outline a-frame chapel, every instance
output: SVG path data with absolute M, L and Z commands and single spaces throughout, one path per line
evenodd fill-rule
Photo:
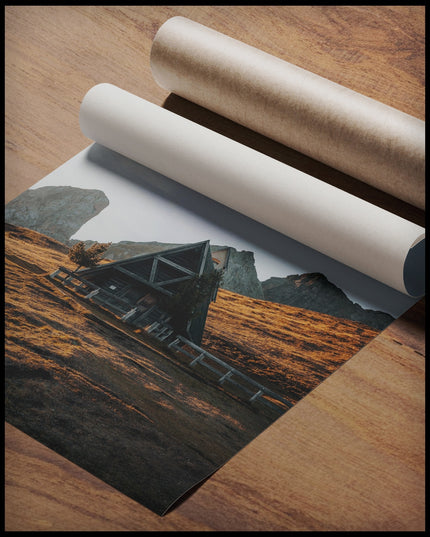
M 215 271 L 225 270 L 228 263 L 229 247 L 212 253 L 209 240 L 196 243 L 184 245 L 153 253 L 148 253 L 72 272 L 62 267 L 51 275 L 52 278 L 112 312 L 126 322 L 135 326 L 144 328 L 156 323 L 171 324 L 175 325 L 175 321 L 163 307 L 166 297 L 173 297 L 182 291 L 184 283 Z M 216 299 L 218 287 L 216 284 L 199 304 L 198 312 L 184 323 L 185 336 L 198 345 L 201 341 L 210 303 Z M 186 301 L 186 296 L 181 295 L 181 299 Z

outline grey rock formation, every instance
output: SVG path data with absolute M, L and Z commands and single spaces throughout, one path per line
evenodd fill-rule
M 7 204 L 5 211 L 5 222 L 24 227 L 44 234 L 66 244 L 69 238 L 80 229 L 83 224 L 98 214 L 109 205 L 109 200 L 101 190 L 83 189 L 67 186 L 47 186 L 28 190 Z
M 258 279 L 255 264 L 254 254 L 250 251 L 238 251 L 234 248 L 230 248 L 228 264 L 221 283 L 222 288 L 251 298 L 264 299 L 263 289 L 261 283 Z M 222 247 L 212 246 L 212 252 L 218 249 L 222 249 Z
M 298 275 L 291 275 L 285 278 L 273 277 L 261 283 L 267 300 L 287 305 L 303 308 L 321 313 L 325 313 L 336 317 L 361 322 L 381 331 L 395 319 L 387 313 L 362 308 L 359 304 L 352 302 L 343 291 L 329 281 L 322 273 L 310 273 Z
M 120 260 L 148 253 L 158 252 L 179 246 L 181 245 L 177 244 L 169 243 L 149 242 L 120 241 L 111 245 L 106 252 L 105 258 L 113 261 Z

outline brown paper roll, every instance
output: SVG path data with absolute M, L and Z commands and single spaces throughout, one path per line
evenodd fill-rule
M 163 24 L 156 35 L 151 49 L 151 67 L 155 81 L 164 88 L 352 176 L 423 209 L 425 205 L 425 123 L 420 120 L 220 33 L 183 17 L 173 17 Z

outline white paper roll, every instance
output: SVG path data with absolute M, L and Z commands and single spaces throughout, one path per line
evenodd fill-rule
M 425 204 L 425 123 L 418 119 L 232 38 L 183 17 L 173 17 L 164 23 L 155 36 L 151 51 L 151 68 L 155 80 L 164 88 L 337 169 L 423 209 Z
M 421 296 L 424 292 L 423 245 L 424 229 L 419 226 L 364 201 L 280 162 L 114 86 L 109 84 L 100 84 L 89 90 L 83 100 L 80 111 L 80 124 L 83 133 L 91 139 L 294 239 L 382 282 L 406 294 Z

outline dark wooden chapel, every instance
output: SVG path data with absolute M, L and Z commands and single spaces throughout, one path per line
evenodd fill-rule
M 172 333 L 177 320 L 165 309 L 166 298 L 183 293 L 184 283 L 226 268 L 228 261 L 229 248 L 211 254 L 210 241 L 203 241 L 153 253 L 148 253 L 122 260 L 107 263 L 73 272 L 63 267 L 54 272 L 51 277 L 113 313 L 124 321 L 139 328 L 147 328 L 151 326 L 160 326 Z M 198 312 L 189 319 L 181 319 L 184 330 L 183 335 L 195 343 L 200 345 L 210 303 L 216 299 L 218 285 L 214 285 L 207 295 L 199 302 Z M 182 300 L 187 300 L 186 295 L 180 295 Z

